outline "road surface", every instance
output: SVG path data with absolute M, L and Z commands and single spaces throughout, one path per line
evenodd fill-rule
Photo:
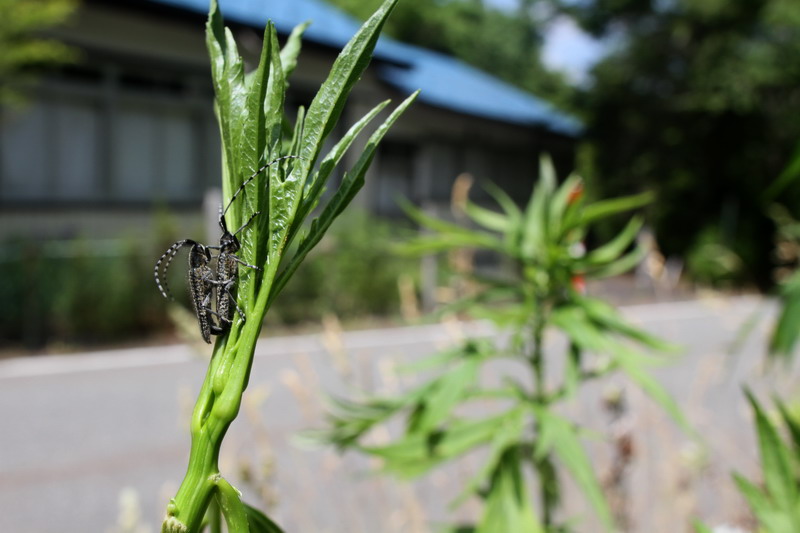
M 166 505 L 183 476 L 189 446 L 187 420 L 205 372 L 206 360 L 185 345 L 0 360 L 0 533 L 156 532 Z M 462 333 L 490 335 L 489 327 L 479 323 L 460 327 L 450 324 L 261 340 L 245 404 L 222 449 L 222 471 L 252 500 L 273 506 L 271 513 L 290 533 L 425 533 L 449 517 L 446 506 L 470 471 L 470 465 L 449 467 L 411 486 L 368 474 L 370 462 L 351 453 L 342 458 L 330 450 L 304 450 L 291 444 L 296 431 L 320 425 L 323 416 L 322 395 L 353 389 L 384 390 L 403 386 L 391 371 L 394 364 L 430 353 Z M 656 407 L 632 387 L 625 387 L 635 445 L 628 501 L 635 531 L 652 533 L 685 531 L 686 516 L 703 516 L 709 523 L 736 522 L 746 514 L 727 474 L 732 468 L 754 477 L 758 470 L 749 415 L 739 387 L 745 381 L 759 391 L 790 390 L 797 372 L 762 373 L 763 349 L 772 306 L 754 297 L 628 306 L 623 313 L 644 327 L 687 348 L 682 358 L 655 371 L 706 440 L 706 452 L 675 428 Z M 600 408 L 600 396 L 613 381 L 593 385 L 564 411 L 597 430 L 608 433 L 608 419 Z M 728 354 L 730 343 L 755 312 L 764 316 L 735 357 Z M 601 478 L 610 464 L 610 444 L 599 439 L 590 445 Z M 567 511 L 585 516 L 580 532 L 597 531 L 579 498 L 568 498 Z M 136 522 L 140 529 L 120 529 L 120 519 Z M 468 517 L 477 508 L 473 501 L 458 511 Z M 256 482 L 241 482 L 243 472 Z

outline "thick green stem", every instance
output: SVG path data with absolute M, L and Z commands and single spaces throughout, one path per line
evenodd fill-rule
M 191 448 L 187 473 L 175 497 L 168 507 L 167 516 L 162 526 L 162 533 L 192 533 L 198 530 L 219 481 L 219 452 L 226 432 L 238 413 L 241 399 L 247 384 L 246 380 L 252 360 L 254 343 L 241 343 L 242 337 L 234 346 L 224 341 L 219 341 L 194 410 L 191 427 Z
M 254 309 L 248 309 L 248 316 L 253 317 L 244 324 L 235 323 L 228 335 L 218 340 L 202 387 L 192 415 L 191 432 L 192 441 L 187 473 L 175 497 L 168 507 L 167 516 L 162 526 L 162 533 L 193 533 L 198 530 L 215 490 L 221 481 L 218 463 L 222 441 L 230 425 L 238 414 L 244 392 L 247 386 L 257 340 L 260 333 L 270 288 L 274 279 L 276 266 L 266 270 Z
M 207 515 L 210 533 L 222 533 L 222 517 L 220 507 L 216 498 L 212 498 L 207 511 Z
M 533 332 L 533 340 L 532 352 L 530 360 L 534 376 L 534 398 L 542 399 L 546 396 L 545 367 L 543 349 L 544 321 L 538 315 L 534 321 Z
M 533 397 L 545 410 L 549 410 L 549 400 L 546 390 L 545 364 L 543 343 L 545 326 L 547 321 L 545 314 L 549 310 L 544 298 L 538 297 L 534 306 L 536 310 L 531 328 L 532 345 L 529 360 L 533 372 L 534 386 Z M 542 458 L 542 465 L 538 464 L 539 474 L 537 478 L 539 485 L 539 493 L 543 525 L 547 531 L 552 526 L 553 500 L 550 496 L 548 484 L 551 480 L 549 476 L 544 475 L 541 466 L 547 462 L 547 458 Z

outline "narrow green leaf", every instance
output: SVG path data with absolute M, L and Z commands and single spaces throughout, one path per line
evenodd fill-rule
M 243 502 L 246 511 L 251 533 L 283 533 L 282 529 L 263 513 L 259 510 Z
M 461 361 L 431 383 L 430 389 L 408 429 L 409 433 L 421 433 L 428 434 L 451 416 L 454 409 L 464 398 L 467 391 L 476 383 L 477 373 L 479 368 L 480 360 L 474 357 L 469 357 Z
M 519 223 L 522 219 L 522 211 L 507 193 L 492 182 L 487 182 L 482 184 L 482 186 L 492 197 L 502 209 L 511 222 L 515 225 Z
M 771 355 L 787 357 L 793 352 L 800 337 L 800 270 L 782 284 L 779 297 L 781 308 L 780 313 L 770 340 L 770 351 Z
M 250 533 L 247 511 L 240 498 L 238 491 L 233 487 L 223 478 L 220 477 L 216 480 L 217 490 L 215 494 L 221 511 L 227 525 L 229 533 Z
M 511 229 L 511 222 L 508 217 L 500 213 L 486 209 L 468 200 L 464 208 L 466 214 L 476 223 L 490 230 L 505 233 Z
M 260 134 L 252 159 L 247 163 L 255 166 L 254 170 L 263 165 L 271 163 L 281 155 L 283 112 L 285 101 L 285 78 L 281 62 L 277 34 L 275 27 L 269 24 L 264 35 L 264 47 L 259 68 L 264 70 L 266 76 L 259 85 L 254 82 L 248 106 L 251 114 L 251 122 L 258 121 Z M 265 265 L 274 258 L 280 247 L 274 242 L 280 238 L 276 223 L 283 220 L 287 215 L 287 209 L 278 209 L 271 193 L 272 187 L 284 181 L 284 176 L 298 164 L 297 160 L 291 159 L 272 164 L 266 169 L 264 178 L 259 177 L 255 185 L 248 189 L 247 197 L 250 201 L 246 213 L 262 212 L 255 222 L 255 230 L 251 234 L 259 238 L 244 239 L 242 253 L 245 260 L 256 265 Z M 248 176 L 243 176 L 244 180 L 253 172 L 248 169 Z M 298 118 L 302 118 L 302 113 L 298 112 Z
M 611 354 L 618 365 L 628 376 L 634 382 L 657 403 L 689 434 L 699 439 L 699 437 L 686 418 L 679 406 L 669 394 L 653 376 L 644 368 L 648 361 L 642 354 L 622 347 Z
M 493 235 L 480 231 L 471 230 L 463 227 L 458 224 L 446 221 L 430 215 L 405 200 L 400 200 L 400 205 L 409 217 L 420 225 L 435 232 L 434 234 L 417 237 L 400 248 L 408 253 L 438 251 L 465 247 L 484 248 L 491 249 L 502 252 L 503 248 L 502 242 Z
M 267 142 L 261 159 L 266 163 L 282 155 L 280 150 L 283 137 L 282 132 L 282 125 L 284 114 L 286 87 L 286 75 L 282 61 L 282 56 L 279 50 L 277 31 L 272 25 L 268 34 L 270 41 L 269 52 L 270 70 L 267 89 L 263 103 L 264 127 L 266 134 Z M 271 172 L 276 172 L 280 166 L 269 167 Z
M 225 167 L 223 174 L 223 197 L 229 198 L 236 186 L 233 182 L 238 156 L 235 150 L 239 148 L 238 138 L 234 134 L 244 118 L 240 94 L 245 92 L 243 66 L 237 53 L 235 43 L 233 43 L 233 50 L 228 49 L 231 45 L 216 0 L 212 0 L 206 28 L 206 42 L 211 62 L 212 82 L 215 92 L 215 109 L 218 119 L 223 146 L 223 160 Z
M 610 356 L 615 364 L 626 373 L 628 377 L 664 409 L 684 430 L 693 435 L 697 436 L 695 431 L 691 427 L 679 407 L 666 391 L 644 367 L 653 364 L 653 360 L 634 350 L 598 329 L 596 325 L 589 320 L 585 310 L 576 306 L 562 306 L 553 311 L 551 323 L 566 333 L 569 340 L 584 350 Z
M 633 217 L 622 231 L 612 240 L 588 253 L 584 260 L 586 264 L 593 267 L 598 266 L 603 266 L 617 259 L 634 241 L 643 224 L 641 217 Z
M 468 248 L 473 248 L 478 249 L 483 248 L 496 250 L 501 244 L 487 235 L 466 230 L 457 233 L 439 234 L 425 234 L 399 245 L 395 249 L 400 253 L 410 255 L 422 255 L 457 249 Z
M 548 154 L 543 154 L 540 156 L 539 177 L 538 186 L 543 187 L 549 196 L 551 195 L 556 188 L 557 180 L 555 169 L 552 159 Z
M 552 229 L 552 234 L 559 238 L 563 236 L 563 231 L 566 226 L 564 216 L 572 202 L 578 201 L 573 196 L 583 187 L 581 178 L 576 175 L 570 175 L 558 189 L 553 196 L 550 207 L 550 215 L 549 224 Z
M 535 186 L 524 215 L 522 239 L 520 245 L 520 252 L 522 257 L 527 260 L 542 260 L 547 252 L 549 229 L 549 207 L 555 187 L 555 174 L 550 158 L 543 155 L 540 161 L 540 171 L 539 180 Z
M 299 106 L 297 112 L 297 116 L 295 124 L 292 130 L 289 152 L 288 153 L 299 158 L 299 147 L 302 136 L 305 112 L 305 108 L 303 106 Z
M 514 450 L 507 450 L 494 473 L 490 490 L 486 502 L 483 515 L 474 533 L 545 533 L 545 530 L 534 513 L 532 505 L 532 500 L 521 472 L 521 464 L 519 458 L 519 453 Z
M 643 248 L 637 246 L 634 250 L 615 261 L 596 268 L 588 267 L 585 271 L 586 277 L 592 279 L 599 279 L 616 276 L 626 273 L 638 265 L 647 255 L 647 251 Z
M 747 501 L 753 513 L 766 532 L 770 533 L 775 532 L 792 531 L 796 531 L 795 520 L 792 515 L 797 511 L 787 511 L 779 507 L 766 495 L 760 489 L 744 478 L 739 475 L 734 473 L 733 478 L 739 490 Z
M 356 138 L 363 130 L 388 104 L 389 99 L 379 104 L 352 126 L 323 159 L 313 178 L 308 185 L 304 194 L 296 216 L 298 223 L 293 227 L 288 240 L 293 241 L 294 235 L 299 231 L 302 222 L 316 207 L 324 191 L 325 186 L 334 169 L 339 163 Z
M 246 123 L 248 135 L 244 137 L 247 147 L 242 147 L 240 155 L 241 173 L 232 177 L 232 184 L 237 188 L 261 166 L 262 155 L 265 151 L 271 133 L 266 127 L 266 119 L 264 111 L 264 101 L 267 94 L 271 72 L 271 61 L 274 27 L 269 23 L 264 32 L 260 59 L 258 67 L 249 77 L 247 100 L 246 106 L 248 117 Z M 263 248 L 260 237 L 268 235 L 265 230 L 268 224 L 269 216 L 265 184 L 268 178 L 259 176 L 247 190 L 240 201 L 246 204 L 246 209 L 231 209 L 226 213 L 228 228 L 238 228 L 242 222 L 239 213 L 254 213 L 261 210 L 261 215 L 254 222 L 254 231 L 249 232 L 250 238 L 243 240 L 241 256 L 247 263 L 259 265 L 263 264 L 263 257 L 259 257 L 259 251 Z M 254 289 L 251 276 L 247 276 L 240 284 L 239 293 L 248 295 L 245 300 L 252 301 Z M 223 196 L 223 204 L 228 205 L 230 196 Z M 227 194 L 233 195 L 233 190 Z
M 378 145 L 388 130 L 416 98 L 419 92 L 417 91 L 404 100 L 372 135 L 367 142 L 366 146 L 355 166 L 343 178 L 340 187 L 326 205 L 319 217 L 313 220 L 307 234 L 301 241 L 293 257 L 276 279 L 269 296 L 268 307 L 284 287 L 308 253 L 322 238 L 332 223 L 350 202 L 364 184 L 366 172 L 374 156 Z
M 544 408 L 535 408 L 538 425 L 537 447 L 534 454 L 540 458 L 553 453 L 568 470 L 591 504 L 600 520 L 607 530 L 613 530 L 614 524 L 612 514 L 599 483 L 594 473 L 592 464 L 585 452 L 572 423 Z
M 379 9 L 364 23 L 356 34 L 348 43 L 336 59 L 327 79 L 323 83 L 308 110 L 300 155 L 303 161 L 303 166 L 298 172 L 297 176 L 309 176 L 327 135 L 331 132 L 343 109 L 347 96 L 368 65 L 380 32 L 386 19 L 393 9 L 398 0 L 385 0 Z
M 301 50 L 303 34 L 310 24 L 309 20 L 293 28 L 280 54 L 281 63 L 284 69 L 284 74 L 288 86 L 288 79 L 296 68 L 297 63 L 297 59 Z
M 788 515 L 798 515 L 798 488 L 793 473 L 793 466 L 791 460 L 791 451 L 783 441 L 755 398 L 747 389 L 745 392 L 754 411 L 763 473 L 767 492 L 771 498 L 780 509 Z M 800 521 L 793 525 L 800 529 Z
M 459 496 L 450 504 L 451 508 L 461 505 L 467 498 L 476 493 L 498 467 L 500 461 L 509 448 L 520 441 L 525 427 L 525 418 L 523 409 L 517 409 L 511 414 L 505 418 L 493 437 L 490 445 L 489 456 L 479 471 L 467 482 Z
M 794 449 L 795 462 L 800 464 L 800 423 L 795 416 L 792 415 L 786 405 L 781 400 L 776 398 L 774 401 L 779 410 L 781 417 L 791 436 Z
M 495 416 L 481 419 L 466 419 L 453 421 L 445 428 L 430 434 L 412 433 L 386 446 L 364 447 L 364 451 L 384 459 L 384 469 L 402 478 L 410 478 L 418 476 L 446 461 L 450 460 L 482 444 L 490 442 L 496 432 L 502 425 L 508 416 L 512 416 L 512 411 Z
M 326 398 L 329 405 L 328 425 L 326 429 L 303 432 L 298 439 L 299 443 L 311 446 L 326 445 L 333 445 L 341 450 L 356 446 L 359 439 L 376 425 L 384 422 L 409 404 L 416 400 L 414 393 L 398 398 L 371 398 L 362 403 L 349 401 L 338 398 Z
M 679 352 L 680 347 L 636 327 L 626 321 L 614 307 L 601 300 L 584 296 L 579 298 L 575 301 L 585 312 L 587 317 L 601 328 L 615 334 L 621 335 L 652 349 L 665 352 Z
M 640 194 L 617 198 L 599 201 L 586 206 L 579 220 L 578 224 L 583 225 L 590 225 L 598 220 L 620 213 L 642 207 L 652 202 L 654 198 L 654 194 L 650 192 L 640 193 Z

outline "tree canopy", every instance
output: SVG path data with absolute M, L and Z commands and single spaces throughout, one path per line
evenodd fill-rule
M 594 36 L 614 35 L 619 41 L 618 48 L 594 68 L 594 85 L 584 93 L 582 105 L 588 124 L 588 140 L 593 148 L 596 180 L 607 195 L 642 188 L 655 188 L 660 195 L 652 213 L 659 241 L 667 253 L 685 254 L 710 234 L 741 257 L 743 279 L 768 283 L 773 228 L 766 214 L 768 204 L 776 200 L 799 208 L 799 192 L 786 187 L 778 198 L 766 192 L 787 164 L 800 135 L 800 3 L 795 0 L 599 0 L 562 7 Z
M 454 0 L 442 1 L 420 0 L 403 0 L 398 5 L 391 19 L 387 22 L 386 33 L 399 40 L 457 57 L 512 84 L 529 91 L 565 109 L 571 109 L 573 90 L 565 75 L 549 68 L 540 61 L 544 30 L 548 21 L 556 13 L 551 9 L 543 9 L 545 3 L 537 0 L 521 0 L 517 9 L 510 11 L 502 10 L 480 0 Z M 331 0 L 332 3 L 359 18 L 366 18 L 379 0 Z
M 40 31 L 62 24 L 76 8 L 76 0 L 0 0 L 0 67 L 0 104 L 16 101 L 20 98 L 19 84 L 29 79 L 35 67 L 56 64 L 75 58 L 75 51 L 63 43 L 42 37 Z

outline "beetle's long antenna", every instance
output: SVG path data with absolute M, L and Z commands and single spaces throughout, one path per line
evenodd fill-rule
M 245 180 L 231 197 L 226 207 L 221 213 L 221 217 L 225 218 L 224 217 L 228 210 L 231 206 L 235 198 L 244 190 L 245 186 L 263 171 L 275 163 L 284 160 L 294 158 L 298 158 L 298 156 L 292 155 L 287 155 L 275 159 L 265 165 L 261 167 L 257 170 L 249 177 Z

